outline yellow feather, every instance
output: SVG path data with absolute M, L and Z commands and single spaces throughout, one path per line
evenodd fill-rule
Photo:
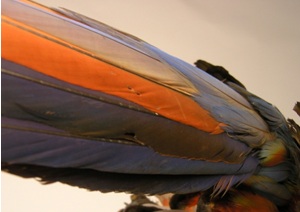
M 265 143 L 262 148 L 259 155 L 260 157 L 260 162 L 262 166 L 274 166 L 279 164 L 283 162 L 286 158 L 287 154 L 287 150 L 283 142 L 280 138 L 275 139 L 277 140 L 270 141 Z

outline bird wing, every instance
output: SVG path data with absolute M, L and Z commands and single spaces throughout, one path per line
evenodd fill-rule
M 253 148 L 259 148 L 269 137 L 269 130 L 266 124 L 244 97 L 199 69 L 176 58 L 137 38 L 81 15 L 65 9 L 53 10 L 30 1 L 20 1 L 4 0 L 2 4 L 2 160 L 5 164 L 4 169 L 24 176 L 35 175 L 50 183 L 53 179 L 94 190 L 111 191 L 126 191 L 150 193 L 178 192 L 183 193 L 204 190 L 217 184 L 221 190 L 244 179 L 256 170 L 258 161 L 255 155 L 249 154 Z

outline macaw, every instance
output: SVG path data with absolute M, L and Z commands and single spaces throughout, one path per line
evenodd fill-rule
M 54 9 L 26 0 L 3 0 L 2 5 L 2 146 L 1 154 L 2 170 L 24 177 L 38 177 L 42 183 L 60 182 L 94 191 L 109 192 L 125 192 L 155 195 L 170 193 L 176 194 L 170 204 L 177 208 L 179 199 L 198 196 L 197 203 L 199 211 L 296 211 L 299 206 L 299 144 L 296 139 L 297 129 L 296 125 L 286 120 L 276 107 L 246 90 L 245 86 L 229 74 L 224 68 L 214 66 L 204 61 L 197 61 L 196 67 L 166 53 L 136 37 L 120 31 L 102 23 L 66 9 Z

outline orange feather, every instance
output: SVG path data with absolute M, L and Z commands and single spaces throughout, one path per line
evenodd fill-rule
M 210 133 L 218 134 L 224 132 L 221 128 L 224 124 L 217 121 L 210 115 L 208 111 L 202 108 L 194 101 L 185 95 L 160 85 L 144 79 L 121 69 L 87 55 L 81 53 L 81 49 L 71 45 L 61 40 L 20 23 L 5 17 L 2 18 L 4 21 L 2 25 L 2 57 L 9 60 L 25 66 L 52 77 L 93 90 L 101 91 L 110 94 L 124 98 L 143 106 L 155 113 Z M 43 35 L 38 37 L 37 33 Z M 54 61 L 49 64 L 49 60 Z M 186 114 L 184 111 L 190 111 Z M 26 30 L 20 29 L 25 27 Z M 55 39 L 54 43 L 51 39 Z M 43 51 L 46 47 L 47 51 Z M 46 39 L 42 36 L 47 36 Z

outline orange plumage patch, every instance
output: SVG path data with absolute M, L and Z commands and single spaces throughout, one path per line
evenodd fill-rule
M 281 139 L 276 139 L 276 140 L 265 143 L 261 151 L 260 152 L 261 164 L 264 166 L 271 167 L 269 166 L 274 166 L 283 162 L 284 162 L 287 154 L 287 152 L 286 148 L 283 143 Z
M 194 127 L 206 132 L 217 134 L 224 132 L 221 128 L 223 124 L 215 120 L 208 112 L 187 96 L 163 86 L 145 79 L 104 62 L 84 53 L 85 51 L 73 45 L 13 20 L 4 16 L 2 24 L 2 57 L 8 60 L 25 66 L 47 75 L 75 85 L 102 92 L 123 98 L 136 103 L 155 113 L 168 118 Z
M 233 189 L 228 193 L 227 197 L 229 197 L 224 199 L 219 199 L 219 201 L 214 202 L 210 205 L 211 207 L 211 211 L 214 212 L 277 212 L 278 210 L 276 206 L 270 201 L 269 200 L 248 191 L 242 190 L 237 190 Z

